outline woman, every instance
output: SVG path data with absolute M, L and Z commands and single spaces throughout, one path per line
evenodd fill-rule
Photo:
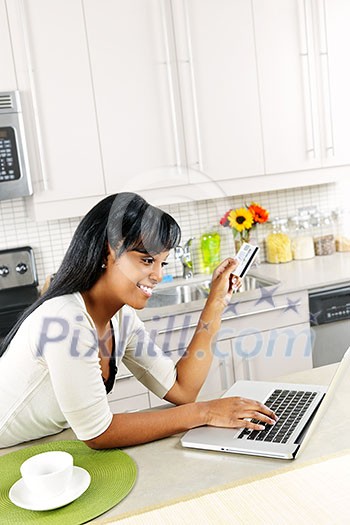
M 232 273 L 237 263 L 232 259 L 227 259 L 214 271 L 210 293 L 186 353 L 175 366 L 150 339 L 135 311 L 144 308 L 154 288 L 162 280 L 162 271 L 170 250 L 179 243 L 180 231 L 175 220 L 134 193 L 121 193 L 106 198 L 96 205 L 79 224 L 63 261 L 48 290 L 28 309 L 3 342 L 0 355 L 0 448 L 56 433 L 70 426 L 79 439 L 94 449 L 120 447 L 147 442 L 202 425 L 261 429 L 262 425 L 250 422 L 245 418 L 256 418 L 263 423 L 274 424 L 275 416 L 271 410 L 255 401 L 235 397 L 196 403 L 196 397 L 207 375 L 212 360 L 211 343 L 220 326 L 221 315 L 231 296 L 233 285 Z M 113 386 L 117 364 L 121 359 L 140 381 L 157 395 L 178 406 L 164 410 L 147 412 L 111 414 L 106 394 Z

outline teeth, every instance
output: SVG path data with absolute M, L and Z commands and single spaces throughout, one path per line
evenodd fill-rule
M 137 285 L 146 293 L 149 295 L 152 295 L 152 290 L 153 292 L 152 288 L 146 286 L 141 284 Z

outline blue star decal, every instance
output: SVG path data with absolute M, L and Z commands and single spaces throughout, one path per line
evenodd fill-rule
M 238 315 L 237 310 L 237 306 L 239 303 L 239 301 L 237 301 L 229 304 L 225 310 L 225 314 L 227 312 L 233 312 L 234 315 Z
M 274 292 L 278 289 L 278 286 L 277 286 L 273 288 L 273 289 L 261 287 L 260 289 L 261 297 L 257 300 L 256 305 L 260 304 L 260 303 L 265 301 L 272 305 L 274 308 L 275 306 L 275 305 L 273 297 Z
M 317 318 L 321 315 L 322 311 L 319 311 L 315 313 L 310 312 L 309 314 L 310 318 L 310 325 L 313 326 L 318 325 L 318 321 Z
M 298 313 L 297 307 L 300 306 L 300 298 L 294 301 L 289 298 L 287 298 L 288 305 L 284 310 L 284 312 L 287 312 L 288 310 L 292 310 L 297 313 Z

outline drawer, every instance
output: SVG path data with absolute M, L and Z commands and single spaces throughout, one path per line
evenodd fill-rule
M 137 380 L 134 376 L 127 368 L 123 363 L 120 363 L 118 367 L 118 371 L 115 384 L 112 392 L 108 395 L 108 399 L 114 400 L 115 399 L 119 400 L 120 399 L 142 394 L 148 393 L 148 389 Z
M 222 340 L 244 335 L 248 332 L 270 330 L 299 324 L 309 322 L 308 296 L 306 290 L 285 295 L 272 296 L 269 303 L 268 299 L 244 302 L 237 302 L 230 306 L 223 315 L 221 328 L 217 336 L 218 340 Z
M 130 397 L 121 399 L 110 400 L 109 403 L 112 413 L 118 413 L 133 412 L 150 408 L 149 397 L 147 393 L 143 394 Z

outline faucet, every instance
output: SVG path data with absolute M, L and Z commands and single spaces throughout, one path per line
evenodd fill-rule
M 176 258 L 181 260 L 183 267 L 183 278 L 188 279 L 193 277 L 193 263 L 191 250 L 191 246 L 192 242 L 196 237 L 190 237 L 187 241 L 184 246 L 177 246 L 175 249 L 175 254 Z

